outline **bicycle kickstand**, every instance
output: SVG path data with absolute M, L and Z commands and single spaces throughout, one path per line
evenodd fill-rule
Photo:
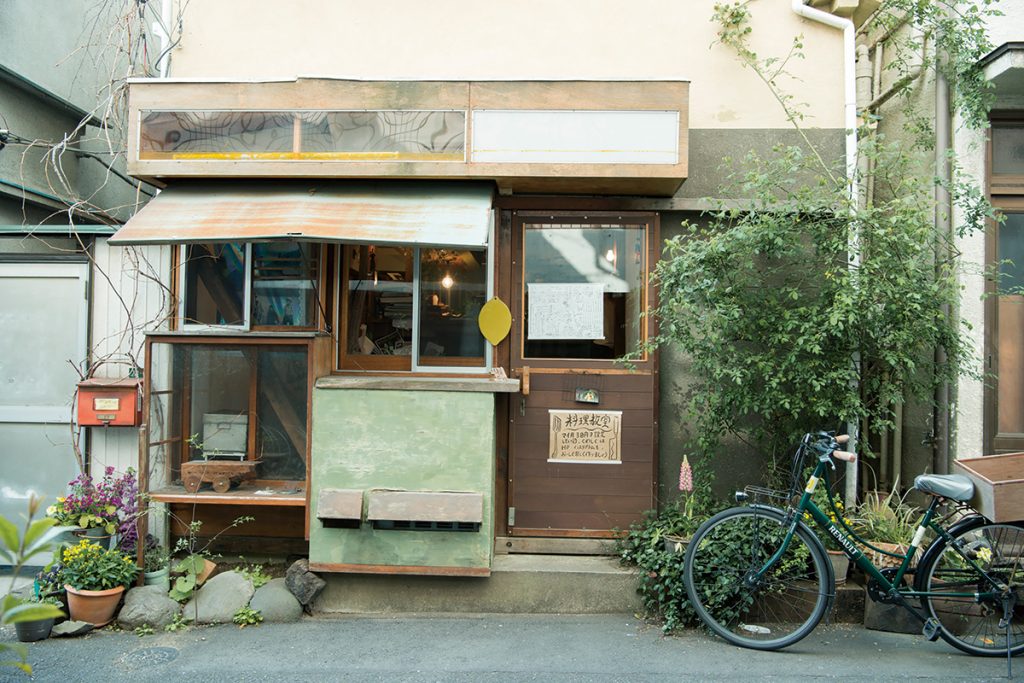
M 1009 592 L 1002 597 L 1003 615 L 999 622 L 999 628 L 1004 629 L 1006 633 L 1007 665 L 1007 678 L 1012 680 L 1012 674 L 1011 621 L 1016 600 L 1014 594 Z

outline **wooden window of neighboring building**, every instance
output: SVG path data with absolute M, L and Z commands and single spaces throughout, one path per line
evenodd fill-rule
M 985 452 L 1004 452 L 1024 450 L 1024 121 L 1019 115 L 997 114 L 992 119 L 988 159 L 989 198 L 1002 217 L 1001 223 L 990 223 L 986 241 L 987 260 L 998 274 L 987 284 L 985 370 L 994 377 L 986 383 L 985 416 Z

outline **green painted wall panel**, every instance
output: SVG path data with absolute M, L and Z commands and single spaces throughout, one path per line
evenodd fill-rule
M 311 465 L 310 562 L 315 563 L 479 568 L 490 567 L 493 547 L 493 505 L 495 434 L 494 395 L 487 393 L 344 389 L 315 389 L 313 393 L 313 419 Z M 483 493 L 483 522 L 478 532 L 373 530 L 365 521 L 359 529 L 325 528 L 317 518 L 317 502 L 320 488 L 409 490 L 414 491 L 459 491 Z

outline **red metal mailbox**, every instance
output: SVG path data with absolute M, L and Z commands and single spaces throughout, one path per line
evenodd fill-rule
M 141 422 L 141 397 L 142 379 L 136 378 L 113 379 L 103 378 L 91 378 L 78 383 L 78 422 L 80 426 L 138 426 Z

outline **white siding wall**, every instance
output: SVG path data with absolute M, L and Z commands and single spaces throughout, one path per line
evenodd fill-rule
M 168 289 L 171 275 L 170 247 L 125 247 L 109 246 L 105 238 L 96 240 L 92 276 L 93 288 L 91 322 L 91 347 L 95 376 L 111 378 L 127 377 L 134 364 L 140 367 L 144 364 L 145 330 L 167 329 L 166 320 L 170 297 Z M 89 428 L 92 475 L 101 476 L 105 466 L 112 466 L 119 472 L 131 467 L 138 468 L 138 431 L 128 427 Z

